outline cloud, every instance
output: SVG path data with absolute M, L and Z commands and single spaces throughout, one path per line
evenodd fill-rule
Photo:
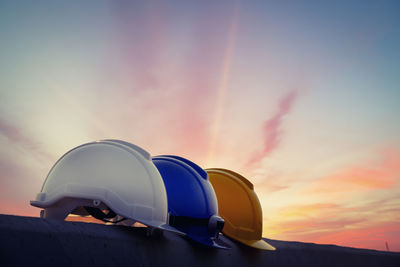
M 111 63 L 116 67 L 113 71 L 118 79 L 127 79 L 131 86 L 127 89 L 133 93 L 138 90 L 156 89 L 160 87 L 161 81 L 157 71 L 158 71 L 166 49 L 166 30 L 168 26 L 168 22 L 166 16 L 166 5 L 161 2 L 155 1 L 151 1 L 144 3 L 135 3 L 128 1 L 114 1 L 111 6 L 116 22 L 116 36 L 115 40 L 118 48 Z M 111 70 L 107 68 L 107 71 Z
M 38 179 L 34 178 L 44 176 L 44 172 L 36 166 L 30 166 L 26 161 L 24 154 L 18 153 L 10 154 L 6 157 L 0 155 L 0 213 L 4 214 L 8 214 L 30 216 L 38 216 L 39 214 L 38 209 L 31 206 L 28 201 L 34 198 L 40 189 L 43 177 L 42 179 Z M 17 158 L 11 156 L 16 156 Z
M 381 160 L 368 162 L 362 165 L 352 166 L 347 167 L 347 168 L 336 173 L 316 180 L 306 189 L 306 193 L 327 194 L 350 192 L 354 194 L 354 192 L 360 192 L 377 189 L 383 189 L 392 188 L 400 182 L 400 154 L 392 151 L 388 151 L 381 155 Z
M 353 166 L 348 167 L 334 174 L 311 181 L 305 188 L 297 191 L 296 200 L 268 214 L 264 222 L 264 233 L 274 238 L 281 239 L 341 245 L 379 249 L 385 249 L 385 242 L 388 241 L 390 248 L 395 251 L 400 251 L 400 225 L 394 222 L 400 221 L 400 201 L 397 196 L 400 188 L 400 152 L 386 149 L 376 160 Z M 308 203 L 313 200 L 317 202 L 312 204 L 297 204 L 307 200 Z
M 0 118 L 0 133 L 11 141 L 11 142 L 23 144 L 24 146 L 31 147 L 33 145 L 31 141 L 23 135 L 19 129 L 13 125 L 12 125 L 2 118 Z
M 292 240 L 325 244 L 332 244 L 346 246 L 384 250 L 385 248 L 385 242 L 387 241 L 393 251 L 400 251 L 400 228 L 398 223 L 386 221 L 387 222 L 373 222 L 366 226 L 356 226 L 364 221 L 370 218 L 345 218 L 326 220 L 323 218 L 318 218 L 294 221 L 282 222 L 279 229 L 286 229 L 274 237 L 284 240 Z M 268 231 L 268 225 L 264 228 Z
M 20 146 L 25 150 L 31 152 L 35 158 L 42 157 L 42 158 L 54 160 L 53 156 L 42 148 L 38 142 L 31 138 L 27 136 L 27 134 L 21 129 L 10 123 L 5 119 L 0 117 L 0 134 L 7 138 L 9 142 Z
M 308 238 L 314 234 L 318 236 L 321 232 L 330 231 L 343 227 L 345 225 L 359 222 L 360 218 L 344 218 L 340 216 L 345 213 L 351 211 L 351 210 L 335 203 L 316 203 L 312 204 L 295 204 L 289 205 L 280 209 L 274 214 L 271 215 L 265 222 L 264 228 L 266 232 L 284 239 L 296 239 L 306 241 L 310 241 Z
M 138 136 L 146 129 L 152 129 L 143 140 L 143 145 L 156 148 L 161 153 L 178 153 L 189 156 L 194 160 L 204 161 L 210 141 L 210 128 L 217 102 L 217 88 L 220 87 L 221 76 L 224 71 L 224 56 L 229 45 L 229 28 L 231 27 L 234 7 L 210 9 L 201 4 L 195 5 L 196 13 L 208 19 L 199 21 L 191 15 L 194 10 L 192 4 L 184 16 L 170 19 L 175 12 L 165 4 L 152 1 L 144 3 L 129 3 L 125 1 L 118 1 L 112 5 L 113 14 L 118 23 L 114 24 L 116 37 L 112 43 L 117 47 L 104 71 L 107 77 L 101 87 L 112 87 L 114 90 L 102 90 L 98 96 L 101 100 L 97 102 L 99 111 L 107 107 L 107 113 L 100 116 L 107 119 L 114 129 L 119 128 L 118 132 L 127 133 L 127 140 L 138 140 Z
M 295 100 L 297 96 L 297 91 L 290 91 L 286 96 L 281 99 L 277 113 L 270 119 L 265 123 L 263 130 L 265 138 L 265 146 L 263 151 L 264 155 L 268 154 L 278 147 L 280 140 L 281 130 L 281 126 L 284 116 L 289 113 Z
M 283 208 L 269 218 L 264 220 L 264 231 L 268 237 L 286 240 L 293 240 L 329 244 L 333 244 L 365 248 L 384 249 L 385 241 L 388 241 L 392 250 L 400 251 L 400 225 L 396 223 L 399 219 L 400 210 L 399 201 L 391 199 L 383 199 L 369 203 L 364 203 L 358 206 L 346 206 L 335 203 L 320 203 L 301 205 L 294 204 Z M 391 207 L 389 209 L 385 208 L 387 204 Z
M 285 177 L 276 176 L 272 175 L 268 175 L 268 179 L 266 179 L 260 180 L 255 182 L 255 187 L 257 191 L 263 194 L 268 194 L 268 193 L 280 191 L 289 188 L 292 183 L 293 185 L 293 179 Z
M 0 213 L 29 216 L 38 216 L 38 209 L 34 208 L 29 205 L 29 200 L 34 198 L 37 192 L 39 192 L 41 184 L 46 174 L 49 162 L 54 162 L 54 156 L 43 149 L 37 141 L 30 137 L 24 131 L 0 116 L 0 136 L 2 140 L 2 149 L 0 155 Z
M 257 183 L 257 191 L 262 192 L 263 194 L 267 193 L 276 192 L 287 189 L 291 186 L 287 185 L 281 185 L 280 182 L 265 182 L 267 183 L 261 182 L 263 183 Z
M 399 223 L 387 222 L 381 223 L 372 225 L 372 226 L 359 229 L 346 229 L 339 231 L 328 233 L 315 237 L 313 241 L 317 243 L 328 244 L 335 244 L 340 245 L 357 247 L 364 248 L 372 248 L 380 250 L 385 250 L 385 243 L 388 242 L 391 251 L 400 251 L 400 227 Z
M 39 209 L 34 207 L 29 204 L 29 197 L 25 199 L 17 198 L 6 198 L 2 196 L 0 198 L 1 203 L 0 208 L 0 213 L 2 214 L 6 214 L 24 216 L 38 217 L 40 215 L 40 211 Z
M 264 158 L 277 149 L 280 143 L 282 134 L 282 126 L 284 118 L 291 110 L 295 101 L 296 101 L 298 94 L 297 90 L 293 90 L 286 94 L 279 102 L 278 108 L 275 114 L 269 119 L 265 122 L 263 127 L 264 147 L 262 151 L 255 152 L 245 166 L 249 167 L 260 162 Z

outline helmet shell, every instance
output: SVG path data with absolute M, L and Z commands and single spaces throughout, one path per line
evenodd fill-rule
M 150 226 L 161 227 L 167 223 L 167 202 L 166 193 L 163 181 L 157 169 L 152 162 L 150 154 L 138 146 L 119 140 L 103 140 L 85 144 L 72 149 L 60 158 L 51 169 L 35 201 L 31 201 L 31 205 L 47 209 L 56 206 L 58 202 L 64 199 L 84 199 L 101 201 L 114 211 L 118 215 L 135 220 Z
M 213 188 L 208 179 L 207 173 L 200 167 L 194 163 L 182 157 L 166 155 L 168 156 L 158 156 L 151 158 L 163 178 L 167 193 L 168 203 L 168 210 L 171 216 L 181 216 L 199 219 L 209 219 L 213 216 L 218 214 L 218 205 L 216 196 Z M 177 227 L 177 229 L 185 233 L 191 238 L 199 242 L 211 246 L 222 247 L 216 244 L 214 239 L 208 232 L 206 226 L 191 225 L 186 227 Z
M 181 216 L 179 215 L 197 218 L 208 218 L 213 215 L 218 213 L 218 209 L 216 196 L 212 186 L 209 181 L 207 173 L 197 165 L 183 158 L 175 156 L 159 156 L 153 157 L 153 161 L 162 176 L 167 191 L 169 212 L 174 215 Z
M 261 206 L 258 198 L 254 190 L 253 184 L 248 180 L 239 174 L 235 172 L 225 169 L 214 168 L 212 169 L 206 169 L 211 183 L 216 193 L 218 200 L 218 204 L 220 215 L 225 221 L 225 225 L 222 231 L 226 236 L 245 244 L 257 248 L 267 250 L 276 250 L 274 248 L 262 240 L 262 223 L 263 219 Z

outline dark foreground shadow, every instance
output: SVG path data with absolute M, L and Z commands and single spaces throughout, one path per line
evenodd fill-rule
M 0 215 L 0 266 L 164 266 L 208 266 L 293 266 L 297 267 L 322 266 L 360 266 L 364 267 L 373 266 L 400 266 L 400 253 L 395 253 L 295 242 L 288 242 L 273 240 L 267 241 L 278 249 L 274 251 L 265 251 L 254 249 L 233 241 L 223 236 L 219 238 L 232 249 L 215 249 L 197 243 L 185 237 L 173 233 L 165 232 L 161 235 L 148 236 L 146 228 L 137 228 L 122 226 L 110 226 L 90 223 L 57 221 L 37 218 Z

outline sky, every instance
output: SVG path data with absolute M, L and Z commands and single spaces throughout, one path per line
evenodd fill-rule
M 321 243 L 400 252 L 400 49 L 400 3 L 396 1 L 77 1 L 2 1 L 0 5 L 0 213 L 39 217 L 39 210 L 29 205 L 39 191 L 48 172 L 57 159 L 70 149 L 84 143 L 107 138 L 121 139 L 143 147 L 153 155 L 172 154 L 185 157 L 205 168 L 226 168 L 241 173 L 253 183 L 263 209 L 263 236 L 274 239 Z

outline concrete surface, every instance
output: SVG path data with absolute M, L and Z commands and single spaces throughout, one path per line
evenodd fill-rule
M 377 251 L 307 243 L 268 240 L 278 251 L 262 251 L 250 248 L 223 237 L 220 238 L 233 248 L 229 250 L 213 249 L 199 245 L 181 236 L 167 232 L 162 236 L 146 236 L 146 229 L 121 226 L 115 226 L 78 222 L 68 222 L 27 217 L 22 217 L 7 215 L 0 215 L 0 266 L 188 266 L 192 267 L 199 266 L 293 266 L 297 267 L 324 266 L 378 266 L 400 266 L 400 253 Z

